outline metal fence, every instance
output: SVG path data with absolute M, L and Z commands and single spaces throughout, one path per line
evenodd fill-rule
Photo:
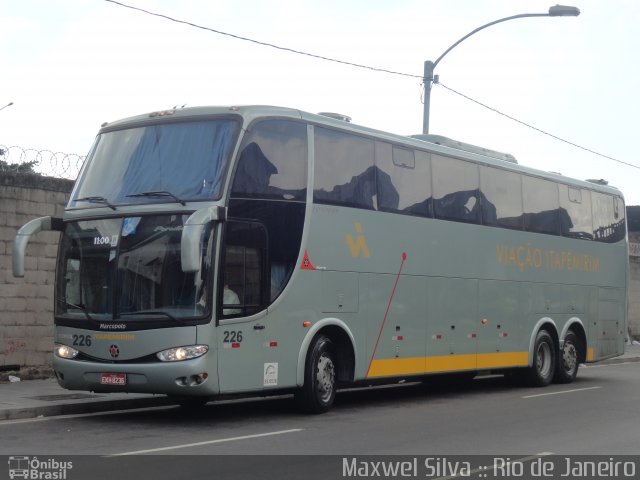
M 41 150 L 16 146 L 8 146 L 0 145 L 0 172 L 36 173 L 45 176 L 70 179 L 75 180 L 85 159 L 84 155 L 73 154 L 60 152 L 55 152 L 48 150 Z

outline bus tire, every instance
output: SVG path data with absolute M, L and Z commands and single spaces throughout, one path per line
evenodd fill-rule
M 556 369 L 556 356 L 557 348 L 551 335 L 545 330 L 540 330 L 537 335 L 534 345 L 533 354 L 533 363 L 526 373 L 526 382 L 529 386 L 540 387 L 547 386 L 553 380 Z
M 336 393 L 336 371 L 334 347 L 332 340 L 327 335 L 319 335 L 314 340 L 308 352 L 305 367 L 304 385 L 296 394 L 296 400 L 301 409 L 309 413 L 323 413 L 329 410 L 333 404 Z
M 563 347 L 559 352 L 559 356 L 555 373 L 554 382 L 564 384 L 573 382 L 577 375 L 579 366 L 580 348 L 580 344 L 577 336 L 573 331 L 569 331 L 566 335 L 564 340 Z

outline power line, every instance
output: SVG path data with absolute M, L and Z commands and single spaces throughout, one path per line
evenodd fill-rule
M 507 118 L 522 125 L 562 142 L 596 155 L 633 168 L 640 169 L 640 166 L 632 164 L 598 152 L 557 136 L 539 128 L 518 119 L 512 116 L 500 111 L 449 87 L 439 82 L 436 84 L 453 93 L 482 107 Z
M 414 75 L 382 68 L 374 67 L 315 54 L 273 44 L 226 32 L 215 29 L 147 10 L 120 2 L 116 0 L 104 0 L 111 3 L 133 10 L 174 22 L 251 43 L 317 59 L 372 71 L 425 80 L 422 75 Z M 632 164 L 598 152 L 552 134 L 500 111 L 453 89 L 441 83 L 436 83 L 447 90 L 502 116 L 552 138 L 595 155 L 633 168 L 640 169 L 640 166 Z
M 326 61 L 337 63 L 354 67 L 390 74 L 413 78 L 417 78 L 422 79 L 422 76 L 408 74 L 391 70 L 369 66 L 352 62 L 336 59 L 273 44 L 210 28 L 187 21 L 174 18 L 166 15 L 153 12 L 137 7 L 129 5 L 113 0 L 104 0 L 108 2 L 119 5 L 123 7 L 138 11 L 174 22 L 200 29 L 263 46 L 269 47 L 288 52 Z

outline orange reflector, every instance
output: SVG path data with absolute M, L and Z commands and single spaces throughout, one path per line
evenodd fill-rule
M 306 328 L 310 327 L 313 324 L 309 321 L 304 321 L 303 323 L 303 327 Z
M 486 325 L 488 322 L 488 320 L 486 319 L 482 319 L 481 323 L 484 325 Z

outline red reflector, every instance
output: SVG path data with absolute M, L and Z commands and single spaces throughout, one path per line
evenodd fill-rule
M 240 348 L 240 345 L 242 344 L 238 343 L 232 343 L 231 346 L 231 348 Z
M 269 343 L 269 347 L 276 347 L 278 346 L 278 342 L 276 341 L 272 341 Z
M 440 340 L 442 339 L 442 335 L 435 335 L 432 337 L 436 340 Z

